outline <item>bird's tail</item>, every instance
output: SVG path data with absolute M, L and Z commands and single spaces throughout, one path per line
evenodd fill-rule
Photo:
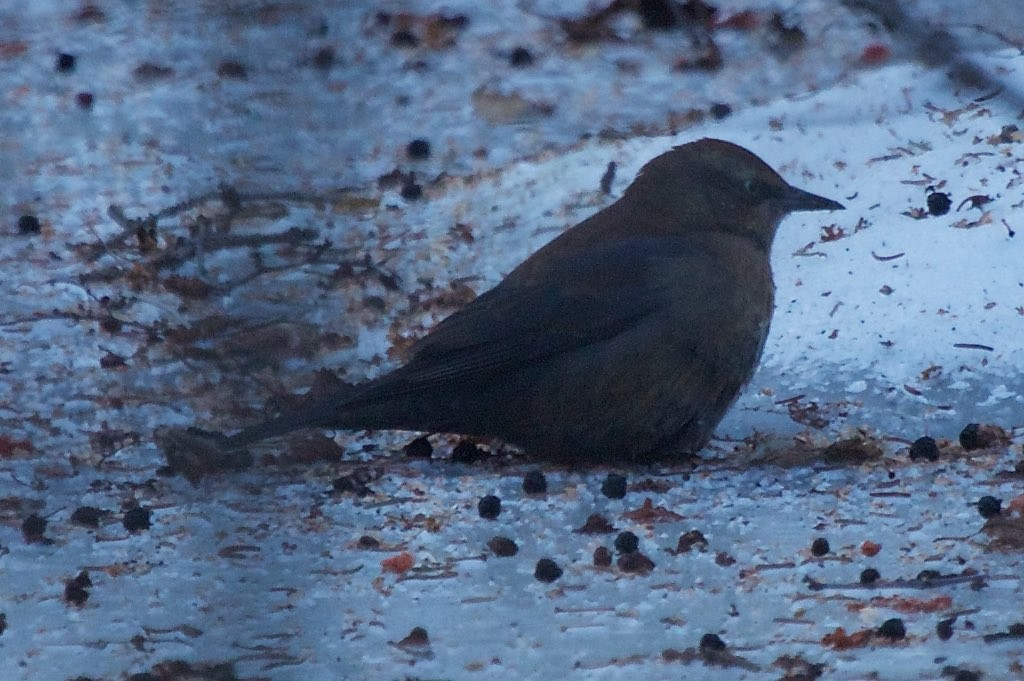
M 345 410 L 345 406 L 351 399 L 354 392 L 350 385 L 346 388 L 327 395 L 320 396 L 303 405 L 291 408 L 279 415 L 248 427 L 223 439 L 220 444 L 227 451 L 240 449 L 265 439 L 281 436 L 302 429 L 322 427 L 337 427 L 341 416 Z

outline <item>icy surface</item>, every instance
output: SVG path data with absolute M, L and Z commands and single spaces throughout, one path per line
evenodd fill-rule
M 1022 143 L 1019 94 L 1024 88 L 1021 21 L 1012 2 L 987 2 L 965 20 L 959 3 L 917 2 L 914 15 L 949 26 L 1005 89 L 1000 96 L 955 84 L 867 18 L 831 2 L 805 2 L 781 13 L 760 1 L 719 3 L 721 70 L 676 67 L 701 55 L 686 31 L 647 31 L 630 11 L 608 21 L 613 34 L 586 45 L 569 42 L 557 19 L 583 17 L 594 5 L 572 2 L 553 15 L 535 3 L 417 3 L 415 8 L 351 3 L 164 2 L 0 4 L 0 121 L 0 260 L 0 679 L 125 678 L 170 660 L 232 665 L 239 677 L 280 679 L 529 678 L 797 679 L 801 663 L 828 679 L 939 679 L 965 670 L 1014 679 L 1024 667 L 1020 534 L 985 532 L 974 501 L 991 494 L 1019 514 L 1024 310 Z M 401 453 L 411 434 L 352 433 L 260 447 L 256 467 L 189 482 L 160 475 L 156 428 L 196 424 L 227 430 L 252 421 L 269 396 L 309 387 L 321 366 L 357 381 L 395 366 L 409 340 L 489 286 L 556 234 L 613 201 L 644 162 L 674 145 L 709 135 L 749 147 L 796 185 L 845 203 L 844 213 L 796 215 L 783 223 L 773 253 L 778 305 L 762 365 L 701 462 L 656 469 L 624 469 L 630 492 L 618 501 L 600 493 L 606 472 L 545 467 L 547 494 L 526 495 L 520 479 L 533 465 L 507 452 L 474 466 L 449 463 L 450 439 L 433 436 L 435 460 L 412 462 Z M 634 534 L 654 566 L 648 575 L 592 564 L 596 547 L 612 548 L 616 535 L 576 533 L 594 512 Z M 1001 425 L 1010 439 L 971 453 L 955 442 L 969 422 Z M 881 458 L 844 457 L 818 448 L 856 435 Z M 941 459 L 908 461 L 906 446 L 924 434 L 938 439 Z M 152 510 L 152 528 L 128 532 L 121 518 L 135 504 Z M 378 178 L 413 170 L 423 198 L 403 199 L 401 184 Z M 906 639 L 864 638 L 891 617 L 904 620 Z M 533 577 L 538 559 L 552 558 L 565 572 L 551 584 Z M 108 511 L 93 530 L 71 522 L 83 505 Z M 927 212 L 928 192 L 949 193 L 953 208 L 939 217 Z M 476 503 L 490 493 L 503 500 L 497 520 L 481 519 Z M 350 476 L 364 482 L 367 494 L 331 492 L 332 481 Z M 516 541 L 518 554 L 498 558 L 487 543 L 497 535 Z M 430 159 L 408 160 L 405 146 L 416 137 L 430 141 Z M 707 548 L 675 552 L 680 535 L 696 528 Z M 92 584 L 78 606 L 68 584 L 85 569 Z M 534 64 L 513 69 L 508 58 L 517 45 L 532 52 Z M 727 651 L 697 650 L 704 634 L 720 635 Z M 22 215 L 38 215 L 41 233 L 19 233 Z M 33 513 L 49 522 L 42 536 L 22 529 Z M 598 187 L 610 161 L 618 167 L 608 197 Z M 70 72 L 54 70 L 60 51 L 77 56 Z M 882 575 L 872 586 L 858 581 L 867 567 Z M 830 544 L 822 557 L 809 549 L 819 536 Z M 426 629 L 429 645 L 411 641 L 414 627 Z M 732 107 L 721 121 L 710 113 L 714 103 Z M 948 641 L 936 627 L 954 619 Z M 404 48 L 401 30 L 421 41 Z

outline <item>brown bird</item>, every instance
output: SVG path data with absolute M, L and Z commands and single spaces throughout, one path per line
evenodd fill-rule
M 321 398 L 222 440 L 221 446 L 231 450 L 302 428 L 415 430 L 495 437 L 519 446 L 538 457 L 578 463 L 640 461 L 700 451 L 757 366 L 772 318 L 774 289 L 769 253 L 779 223 L 789 212 L 842 209 L 839 203 L 790 186 L 756 155 L 730 142 L 705 139 L 674 148 L 650 161 L 618 201 L 560 235 L 512 271 L 501 283 L 440 323 L 414 346 L 410 362 L 388 374 Z

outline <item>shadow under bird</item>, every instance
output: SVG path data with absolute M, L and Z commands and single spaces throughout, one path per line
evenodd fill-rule
M 843 209 L 839 203 L 791 186 L 757 156 L 734 143 L 704 138 L 672 149 L 647 163 L 619 200 L 560 235 L 513 270 L 502 282 L 444 320 L 414 345 L 409 362 L 382 377 L 319 398 L 220 440 L 219 446 L 229 451 L 303 428 L 409 430 L 495 437 L 525 449 L 531 456 L 580 464 L 602 462 L 629 463 L 698 452 L 704 446 L 758 364 L 772 318 L 774 289 L 769 254 L 780 221 L 791 212 Z

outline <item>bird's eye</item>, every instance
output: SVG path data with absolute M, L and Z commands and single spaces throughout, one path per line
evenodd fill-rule
M 743 188 L 745 192 L 751 195 L 759 195 L 761 192 L 761 184 L 753 178 L 746 178 L 743 183 Z

